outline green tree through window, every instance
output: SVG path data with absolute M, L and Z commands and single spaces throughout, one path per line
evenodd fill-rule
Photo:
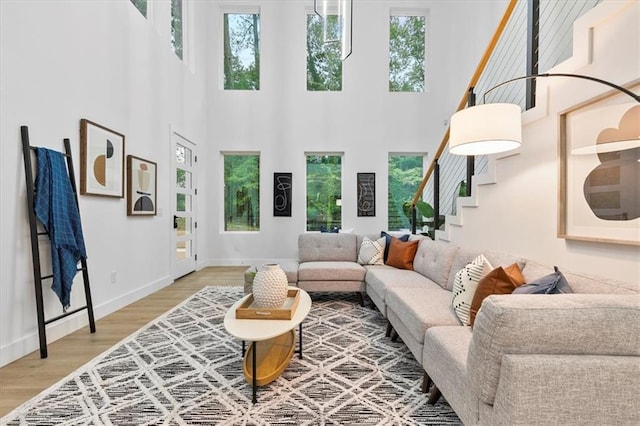
M 325 42 L 323 23 L 323 19 L 314 13 L 307 16 L 307 91 L 341 91 L 342 87 L 342 75 L 341 44 L 338 42 Z M 339 40 L 339 33 L 338 16 L 334 15 L 327 15 L 327 39 Z
M 339 155 L 307 155 L 307 231 L 318 231 L 322 229 L 330 230 L 341 227 L 341 176 L 342 168 L 341 163 L 342 157 Z
M 183 17 L 182 0 L 171 0 L 171 42 L 173 50 L 180 59 L 183 59 Z
M 423 92 L 425 87 L 425 16 L 390 16 L 389 60 L 389 92 Z
M 146 19 L 147 16 L 147 0 L 131 0 L 131 2 L 140 12 Z
M 241 90 L 260 90 L 260 51 L 259 47 L 260 19 L 259 14 L 242 14 L 226 13 L 224 17 L 224 89 Z
M 260 226 L 259 201 L 260 190 L 259 185 L 259 170 L 260 160 L 259 155 L 247 154 L 249 155 L 224 155 L 224 197 L 225 231 L 259 231 Z
M 409 221 L 403 210 L 403 203 L 412 199 L 423 177 L 423 155 L 389 155 L 388 164 L 388 226 L 389 230 L 409 229 L 410 225 Z

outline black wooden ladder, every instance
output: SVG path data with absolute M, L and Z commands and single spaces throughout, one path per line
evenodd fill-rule
M 39 237 L 47 235 L 47 232 L 38 232 L 37 221 L 34 210 L 34 200 L 35 192 L 32 166 L 31 151 L 37 149 L 29 144 L 28 126 L 21 126 L 21 133 L 26 180 L 27 198 L 27 207 L 30 228 L 33 270 L 39 335 L 40 351 L 41 358 L 47 358 L 48 354 L 47 349 L 46 325 L 86 309 L 88 314 L 89 324 L 91 333 L 95 333 L 96 330 L 89 283 L 89 277 L 87 263 L 85 258 L 81 258 L 81 267 L 77 270 L 82 272 L 86 301 L 86 305 L 69 311 L 50 319 L 45 319 L 43 298 L 42 281 L 54 278 L 52 274 L 43 276 L 42 274 L 39 250 Z M 65 155 L 67 162 L 68 174 L 77 204 L 78 200 L 76 184 L 69 139 L 64 139 Z

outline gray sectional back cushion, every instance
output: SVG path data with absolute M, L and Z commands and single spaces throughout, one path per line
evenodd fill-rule
M 567 272 L 561 269 L 569 285 L 574 293 L 610 294 L 633 293 L 640 293 L 640 283 L 627 283 L 603 277 L 587 276 L 575 273 Z M 526 282 L 530 282 L 553 272 L 553 268 L 541 264 L 537 262 L 528 261 L 526 267 L 523 272 Z
M 524 270 L 526 263 L 525 259 L 505 253 L 496 252 L 488 250 L 484 251 L 462 247 L 458 251 L 451 268 L 447 283 L 447 289 L 452 289 L 456 273 L 462 269 L 466 265 L 474 260 L 478 255 L 483 254 L 494 268 L 501 266 L 505 267 L 517 262 L 521 270 Z
M 298 236 L 299 258 L 299 262 L 320 261 L 348 261 L 357 262 L 357 238 L 356 234 L 344 233 L 305 233 Z
M 413 268 L 417 272 L 430 279 L 445 289 L 451 289 L 451 286 L 447 287 L 447 281 L 453 261 L 459 249 L 458 246 L 440 241 L 434 241 L 428 238 L 420 240 L 418 249 L 414 258 Z

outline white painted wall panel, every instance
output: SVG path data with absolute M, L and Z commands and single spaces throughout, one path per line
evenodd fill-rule
M 37 325 L 20 131 L 21 124 L 29 126 L 32 145 L 63 150 L 62 138 L 71 138 L 77 179 L 80 175 L 79 146 L 79 120 L 85 117 L 124 134 L 126 152 L 158 163 L 158 217 L 126 217 L 126 200 L 82 195 L 79 201 L 87 249 L 92 293 L 96 316 L 101 317 L 171 282 L 170 258 L 171 210 L 170 188 L 175 178 L 170 173 L 170 126 L 177 126 L 205 149 L 207 135 L 205 74 L 201 60 L 192 72 L 172 53 L 169 42 L 169 2 L 154 2 L 153 22 L 146 20 L 129 1 L 1 1 L 0 6 L 0 91 L 1 139 L 0 230 L 0 366 L 37 348 Z M 85 311 L 48 326 L 48 338 L 52 341 L 88 323 Z M 44 284 L 46 318 L 61 314 L 61 304 L 49 288 L 50 281 Z M 72 293 L 72 309 L 85 304 L 81 278 L 77 278 Z M 197 12 L 194 16 L 197 36 L 202 42 L 205 21 Z M 206 55 L 201 41 L 193 52 L 201 59 Z M 42 252 L 46 263 L 48 244 L 46 240 Z M 116 271 L 116 283 L 111 282 L 111 271 Z M 206 245 L 198 249 L 206 258 Z

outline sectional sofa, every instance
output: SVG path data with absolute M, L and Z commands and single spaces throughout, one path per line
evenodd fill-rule
M 640 285 L 563 272 L 573 293 L 554 295 L 489 295 L 483 302 L 472 327 L 463 325 L 452 307 L 454 275 L 481 254 L 495 267 L 517 264 L 527 282 L 553 273 L 553 268 L 509 254 L 475 250 L 415 236 L 409 239 L 419 239 L 411 269 L 399 269 L 385 264 L 365 265 L 358 263 L 358 256 L 365 236 L 350 234 L 324 234 L 306 233 L 299 236 L 299 262 L 284 265 L 291 283 L 294 278 L 298 286 L 309 291 L 351 291 L 366 294 L 389 323 L 389 330 L 401 338 L 424 369 L 423 391 L 430 391 L 429 400 L 434 403 L 441 392 L 465 424 L 640 424 L 640 406 L 635 395 L 640 376 Z M 369 234 L 368 239 L 374 241 L 381 237 Z

